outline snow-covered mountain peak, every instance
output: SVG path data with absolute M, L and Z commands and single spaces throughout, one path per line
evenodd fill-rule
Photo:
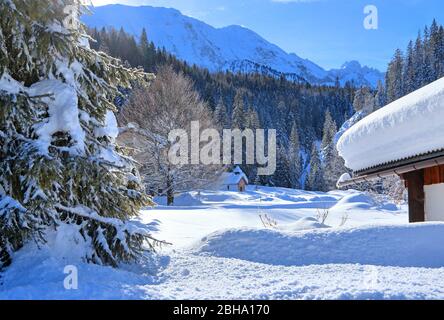
M 355 70 L 359 70 L 362 69 L 361 63 L 355 60 L 351 60 L 353 61 L 348 61 L 344 63 L 341 67 L 341 69 Z
M 284 76 L 292 80 L 307 82 L 314 84 L 334 85 L 337 77 L 342 85 L 349 81 L 354 81 L 357 86 L 365 85 L 376 86 L 378 80 L 383 79 L 383 74 L 376 70 L 360 66 L 359 62 L 354 61 L 346 64 L 344 68 L 328 71 L 311 61 L 300 57 L 294 53 L 289 53 L 269 42 L 253 31 L 243 26 L 235 25 L 220 28 L 216 28 L 194 18 L 184 15 L 176 9 L 147 6 L 136 7 L 121 5 L 108 5 L 92 9 L 92 15 L 84 16 L 83 20 L 88 26 L 100 28 L 105 27 L 123 28 L 128 32 L 136 37 L 140 36 L 143 28 L 147 30 L 149 39 L 154 42 L 157 47 L 163 47 L 178 58 L 185 61 L 208 69 L 213 72 L 220 71 L 226 71 L 250 73 L 257 72 L 272 76 Z

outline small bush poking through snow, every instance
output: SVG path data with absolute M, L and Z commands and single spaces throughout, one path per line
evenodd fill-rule
M 263 225 L 266 229 L 278 229 L 278 225 L 277 221 L 271 218 L 266 214 L 262 215 L 259 215 L 260 218 Z
M 325 224 L 326 221 L 330 213 L 329 209 L 317 209 L 317 219 L 319 223 L 324 224 Z
M 341 222 L 339 226 L 342 227 L 346 224 L 349 219 L 349 217 L 348 213 L 344 213 L 341 219 Z

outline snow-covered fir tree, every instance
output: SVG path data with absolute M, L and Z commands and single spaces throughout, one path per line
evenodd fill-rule
M 386 89 L 382 82 L 380 81 L 378 81 L 377 88 L 375 96 L 375 109 L 378 109 L 383 107 L 387 104 Z
M 291 188 L 289 177 L 289 173 L 287 149 L 282 145 L 278 145 L 276 151 L 276 155 L 277 167 L 275 172 L 272 177 L 271 184 L 271 185 L 275 186 L 279 186 L 287 188 Z
M 407 92 L 411 92 L 415 90 L 415 76 L 414 55 L 414 48 L 413 41 L 410 41 L 408 45 L 405 60 L 403 73 L 404 83 L 404 90 Z
M 355 92 L 353 103 L 353 108 L 354 106 L 355 111 L 360 112 L 366 115 L 373 112 L 376 108 L 376 104 L 375 97 L 373 93 L 370 88 L 366 87 L 362 87 Z
M 434 64 L 433 62 L 435 57 L 433 55 L 434 53 L 432 47 L 432 38 L 431 34 L 430 29 L 426 26 L 424 30 L 424 41 L 425 45 L 423 47 L 423 59 L 421 69 L 422 77 L 422 87 L 432 82 L 436 79 L 434 69 L 433 70 Z
M 323 168 L 319 154 L 319 149 L 314 142 L 312 149 L 310 160 L 310 170 L 309 175 L 307 181 L 307 189 L 315 191 L 325 191 L 325 185 Z
M 232 110 L 232 116 L 231 127 L 234 129 L 241 129 L 245 128 L 246 125 L 245 120 L 245 109 L 244 98 L 244 94 L 243 90 L 238 90 L 234 99 Z
M 321 144 L 321 148 L 323 156 L 325 160 L 328 160 L 328 156 L 330 155 L 328 148 L 331 148 L 331 143 L 333 140 L 335 136 L 337 129 L 337 128 L 336 124 L 331 116 L 331 113 L 327 110 L 326 114 L 325 115 L 325 119 L 323 129 L 323 136 Z
M 387 91 L 387 97 L 390 102 L 398 99 L 403 96 L 404 91 L 403 86 L 403 80 L 404 58 L 401 50 L 397 49 L 395 53 L 393 60 L 389 63 L 388 70 L 386 77 Z
M 422 37 L 420 32 L 418 32 L 418 35 L 416 40 L 415 43 L 413 54 L 414 74 L 414 88 L 417 89 L 421 87 L 423 82 L 422 75 L 422 68 L 424 53 L 424 44 L 422 40 Z
M 222 128 L 228 128 L 230 123 L 229 118 L 227 112 L 227 110 L 222 97 L 220 97 L 215 110 L 214 113 L 214 118 L 217 124 Z
M 116 266 L 121 262 L 133 261 L 141 257 L 145 248 L 157 244 L 147 232 L 134 227 L 126 221 L 138 215 L 140 208 L 151 204 L 151 200 L 140 192 L 138 174 L 129 159 L 122 156 L 114 141 L 118 134 L 113 101 L 118 94 L 117 86 L 129 87 L 134 81 L 143 84 L 152 77 L 138 70 L 124 68 L 116 59 L 90 49 L 81 25 L 77 25 L 75 21 L 82 8 L 79 0 L 2 0 L 0 4 L 0 224 L 0 267 L 10 264 L 12 253 L 22 247 L 28 240 L 45 241 L 45 233 L 48 228 L 55 229 L 68 225 L 77 230 L 79 236 L 85 243 L 85 260 L 94 263 Z
M 299 135 L 296 123 L 293 123 L 290 135 L 290 139 L 288 149 L 288 174 L 291 188 L 298 189 L 302 187 L 300 181 L 302 168 L 300 150 L 300 146 Z
M 247 112 L 247 127 L 252 130 L 254 131 L 261 128 L 261 125 L 258 113 L 257 112 L 252 106 L 250 106 Z
M 332 118 L 329 112 L 327 111 L 325 119 L 324 127 L 323 132 L 323 139 L 321 144 L 321 148 L 322 158 L 324 166 L 323 171 L 324 177 L 324 181 L 326 190 L 332 190 L 336 188 L 336 184 L 339 178 L 346 170 L 343 159 L 339 155 L 336 148 L 336 143 L 335 138 L 337 133 L 337 129 L 336 124 Z

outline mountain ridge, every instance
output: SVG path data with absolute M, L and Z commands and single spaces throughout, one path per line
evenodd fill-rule
M 361 66 L 359 62 L 353 60 L 351 64 L 344 64 L 345 68 L 326 70 L 310 60 L 302 58 L 294 53 L 288 53 L 276 45 L 266 40 L 252 30 L 238 25 L 233 25 L 217 28 L 199 20 L 182 14 L 179 10 L 171 8 L 144 6 L 135 7 L 118 4 L 91 8 L 92 15 L 83 16 L 83 21 L 90 27 L 102 28 L 113 27 L 117 29 L 122 27 L 132 35 L 139 37 L 143 28 L 147 29 L 149 38 L 158 47 L 163 48 L 181 60 L 206 68 L 211 72 L 224 71 L 250 73 L 257 72 L 266 75 L 279 77 L 283 76 L 288 79 L 318 85 L 335 85 L 337 78 L 342 86 L 348 81 L 354 81 L 355 86 L 367 86 L 376 87 L 378 80 L 383 81 L 384 74 L 376 69 Z

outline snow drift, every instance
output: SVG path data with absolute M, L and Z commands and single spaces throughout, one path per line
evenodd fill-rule
M 347 211 L 360 209 L 363 210 L 372 210 L 370 209 L 381 210 L 394 211 L 398 210 L 397 206 L 393 203 L 389 202 L 379 202 L 373 197 L 365 193 L 352 193 L 343 197 L 342 199 L 338 201 L 336 205 L 331 210 L 340 210 L 344 212 Z
M 337 147 L 340 155 L 345 159 L 347 167 L 355 171 L 360 171 L 390 162 L 404 159 L 444 149 L 444 77 L 396 101 L 373 113 L 362 120 L 345 132 L 338 142 Z
M 444 251 L 441 244 L 444 240 L 444 223 L 391 226 L 371 226 L 355 228 L 323 229 L 290 233 L 261 229 L 235 229 L 216 232 L 204 238 L 193 249 L 196 253 L 228 258 L 232 258 L 267 264 L 290 266 L 300 266 L 334 264 L 354 264 L 384 266 L 440 268 L 444 266 Z

